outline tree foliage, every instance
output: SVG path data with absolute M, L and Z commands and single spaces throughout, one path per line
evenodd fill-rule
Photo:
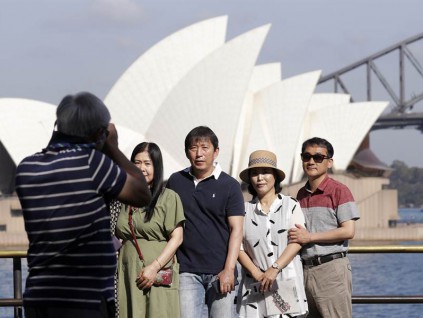
M 408 167 L 405 163 L 401 161 L 395 160 L 390 167 L 394 169 L 390 177 L 390 187 L 398 190 L 398 202 L 400 206 L 408 206 L 423 207 L 423 168 L 412 167 Z

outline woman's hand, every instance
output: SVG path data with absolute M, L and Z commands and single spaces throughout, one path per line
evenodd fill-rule
M 154 283 L 156 279 L 157 274 L 163 266 L 165 266 L 168 262 L 171 259 L 182 242 L 183 238 L 183 230 L 182 223 L 179 223 L 173 231 L 171 232 L 169 241 L 167 243 L 162 252 L 152 263 L 147 266 L 140 272 L 139 276 L 136 280 L 137 285 L 139 289 L 146 289 L 150 288 Z
M 258 282 L 262 280 L 264 276 L 264 272 L 262 272 L 257 266 L 254 271 L 251 272 L 252 277 L 257 281 L 258 281 Z
M 279 272 L 278 270 L 273 268 L 274 267 L 269 267 L 263 274 L 261 280 L 261 287 L 260 291 L 262 292 L 266 292 L 271 290 L 273 284 Z
M 155 261 L 153 263 L 145 267 L 140 273 L 137 279 L 136 280 L 137 287 L 142 290 L 150 288 L 154 283 L 156 279 L 157 274 L 160 268 L 159 268 L 155 265 Z

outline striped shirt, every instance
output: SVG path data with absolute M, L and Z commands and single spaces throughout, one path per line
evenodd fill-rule
M 105 199 L 115 197 L 119 194 L 126 180 L 126 173 L 122 170 L 108 157 L 94 148 L 95 144 L 81 144 L 59 143 L 50 145 L 41 152 L 25 158 L 19 165 L 16 172 L 16 189 L 22 207 L 25 225 L 29 241 L 28 258 L 28 275 L 23 299 L 24 306 L 39 307 L 57 307 L 98 308 L 102 299 L 114 302 L 114 276 L 116 265 L 116 258 L 110 231 L 110 218 Z
M 340 224 L 346 221 L 359 219 L 359 211 L 352 194 L 347 186 L 327 176 L 320 184 L 313 194 L 309 189 L 308 183 L 298 191 L 297 196 L 305 217 L 307 230 L 313 233 L 329 231 L 340 227 Z M 301 251 L 302 258 L 307 259 L 316 256 L 320 256 L 340 252 L 346 252 L 348 249 L 348 240 L 335 243 L 313 243 L 304 245 Z

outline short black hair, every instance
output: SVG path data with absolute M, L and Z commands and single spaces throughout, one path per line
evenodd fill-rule
M 90 136 L 95 133 L 98 129 L 107 129 L 109 123 L 111 118 L 109 111 L 102 101 L 96 96 L 88 92 L 81 92 L 74 95 L 68 95 L 63 98 L 56 110 L 56 122 L 58 131 L 67 135 L 81 137 L 85 138 Z
M 327 150 L 327 156 L 330 158 L 332 158 L 334 154 L 334 150 L 332 145 L 330 142 L 325 139 L 317 137 L 313 137 L 303 142 L 301 152 L 304 153 L 306 147 L 315 145 L 326 148 Z
M 185 139 L 185 153 L 188 154 L 188 151 L 193 142 L 200 140 L 207 139 L 209 139 L 213 146 L 215 150 L 219 148 L 219 144 L 218 139 L 216 135 L 209 127 L 205 126 L 199 126 L 194 128 L 187 134 L 187 135 Z

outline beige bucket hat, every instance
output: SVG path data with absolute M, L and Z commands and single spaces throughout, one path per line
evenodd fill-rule
M 249 170 L 253 168 L 265 167 L 268 168 L 273 168 L 278 176 L 280 177 L 281 181 L 285 179 L 285 173 L 281 170 L 277 168 L 277 160 L 276 155 L 272 152 L 265 150 L 258 150 L 251 153 L 249 159 L 248 168 L 242 171 L 239 176 L 241 180 L 248 184 L 250 183 L 249 174 Z

